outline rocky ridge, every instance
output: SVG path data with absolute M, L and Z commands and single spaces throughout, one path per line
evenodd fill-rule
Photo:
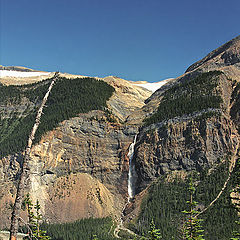
M 186 171 L 195 170 L 199 171 L 213 167 L 219 162 L 223 161 L 234 152 L 238 142 L 240 141 L 239 131 L 240 101 L 239 103 L 240 90 L 240 64 L 240 39 L 239 36 L 232 40 L 211 53 L 201 60 L 189 67 L 185 74 L 170 82 L 157 91 L 148 99 L 146 105 L 139 111 L 143 111 L 151 105 L 152 110 L 150 116 L 154 114 L 164 98 L 168 90 L 183 83 L 187 83 L 204 73 L 215 71 L 221 71 L 218 81 L 217 90 L 212 90 L 218 92 L 222 100 L 220 108 L 216 109 L 206 109 L 164 120 L 141 128 L 136 145 L 135 154 L 136 167 L 139 178 L 138 187 L 140 191 L 159 176 L 177 171 Z

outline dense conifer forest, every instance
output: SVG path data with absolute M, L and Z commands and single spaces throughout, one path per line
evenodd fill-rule
M 47 231 L 48 235 L 50 236 L 52 240 L 93 240 L 96 235 L 99 240 L 115 240 L 114 235 L 113 237 L 114 224 L 111 218 L 90 218 L 88 219 L 83 219 L 72 223 L 58 224 L 44 224 L 43 223 L 42 228 Z
M 232 96 L 231 103 L 233 103 L 232 101 L 235 100 L 235 102 L 232 107 L 230 113 L 233 118 L 234 119 L 238 119 L 238 122 L 240 118 L 239 114 L 240 98 L 240 83 L 236 83 L 234 90 L 232 94 Z M 239 135 L 240 133 L 240 127 L 238 123 L 237 126 Z
M 58 126 L 58 123 L 76 116 L 80 113 L 86 113 L 92 110 L 103 110 L 107 107 L 106 102 L 112 95 L 114 88 L 103 81 L 92 78 L 80 78 L 72 79 L 60 78 L 56 83 L 52 90 L 47 103 L 47 107 L 44 108 L 44 113 L 41 119 L 41 123 L 36 136 L 35 142 L 38 142 L 43 134 Z M 10 115 L 4 118 L 0 111 L 0 156 L 2 157 L 12 153 L 16 153 L 21 151 L 25 148 L 29 134 L 34 123 L 36 112 L 46 92 L 51 79 L 37 83 L 20 86 L 6 86 L 0 85 L 0 106 L 5 105 L 9 109 Z M 28 106 L 22 114 L 20 115 L 18 111 L 14 111 L 14 108 L 21 105 L 26 105 Z
M 148 194 L 142 203 L 140 215 L 135 223 L 130 224 L 131 228 L 139 233 L 148 231 L 153 218 L 157 228 L 159 228 L 164 240 L 165 239 L 173 239 L 178 240 L 182 239 L 182 231 L 181 229 L 185 220 L 182 211 L 187 209 L 187 205 L 186 201 L 189 200 L 188 187 L 189 178 L 185 182 L 180 179 L 176 179 L 171 182 L 167 182 L 162 176 L 157 183 L 152 184 Z M 230 191 L 236 183 L 235 179 L 236 173 L 240 169 L 236 169 L 232 179 L 227 188 L 221 197 L 213 206 L 200 216 L 203 220 L 202 224 L 204 231 L 205 240 L 228 240 L 232 237 L 233 230 L 237 230 L 239 226 L 234 222 L 238 219 L 237 212 L 232 206 L 230 196 Z M 228 166 L 227 161 L 222 163 L 209 175 L 207 171 L 204 171 L 200 173 L 195 173 L 194 176 L 196 187 L 196 192 L 194 198 L 198 203 L 197 207 L 200 210 L 205 207 L 217 196 L 223 185 L 227 177 L 228 171 Z
M 214 71 L 210 72 L 204 73 L 188 81 L 182 82 L 172 87 L 165 92 L 160 104 L 156 112 L 150 117 L 145 119 L 145 124 L 147 125 L 160 122 L 164 120 L 169 119 L 176 117 L 180 117 L 185 114 L 190 114 L 199 111 L 209 109 L 219 109 L 222 102 L 222 99 L 218 92 L 217 88 L 218 84 L 218 76 L 223 73 L 219 71 Z

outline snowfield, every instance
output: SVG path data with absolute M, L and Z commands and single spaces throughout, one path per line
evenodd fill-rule
M 31 77 L 42 76 L 51 74 L 51 72 L 28 72 L 16 71 L 4 70 L 0 70 L 0 78 L 7 77 L 14 77 L 18 78 Z
M 170 78 L 159 82 L 149 83 L 136 83 L 137 86 L 140 86 L 149 90 L 153 92 L 154 92 L 165 84 L 170 80 L 174 78 Z

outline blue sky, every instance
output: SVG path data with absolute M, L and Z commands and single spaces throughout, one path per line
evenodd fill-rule
M 115 75 L 130 80 L 146 80 L 152 82 L 171 77 L 176 77 L 182 74 L 188 66 L 205 56 L 209 52 L 240 34 L 240 13 L 240 0 L 164 0 L 41 0 L 37 1 L 29 0 L 0 0 L 0 64 L 5 66 L 18 65 L 46 71 L 57 71 L 93 76 L 103 77 L 109 75 Z

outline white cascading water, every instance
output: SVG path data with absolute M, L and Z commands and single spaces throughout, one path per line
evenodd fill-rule
M 134 148 L 136 143 L 137 135 L 135 135 L 133 143 L 130 145 L 128 155 L 127 155 L 129 159 L 129 166 L 128 183 L 128 197 L 129 195 L 128 201 L 134 197 L 135 193 L 136 174 L 135 165 L 132 160 L 133 158 L 134 152 Z

